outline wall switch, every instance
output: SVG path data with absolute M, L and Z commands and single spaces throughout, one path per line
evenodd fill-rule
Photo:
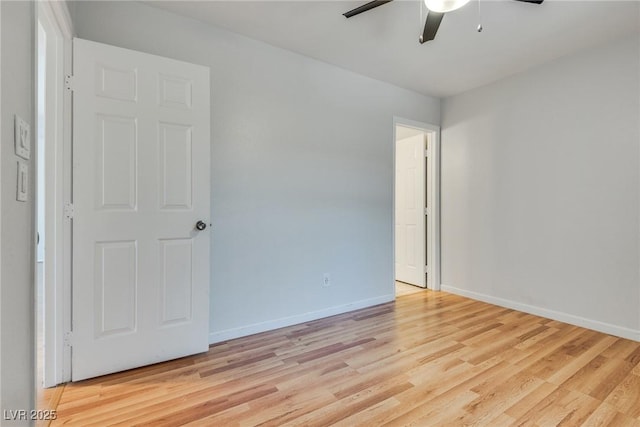
M 17 193 L 16 200 L 22 202 L 26 202 L 28 199 L 28 166 L 25 162 L 19 161 L 17 163 Z
M 14 132 L 15 154 L 20 157 L 26 160 L 30 160 L 30 125 L 24 120 L 17 115 L 14 115 Z
M 323 287 L 327 287 L 331 285 L 331 277 L 330 273 L 324 273 L 323 278 Z

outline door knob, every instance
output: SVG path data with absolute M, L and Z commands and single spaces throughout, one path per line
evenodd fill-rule
M 197 230 L 202 231 L 206 229 L 207 225 L 206 223 L 200 220 L 200 221 L 197 222 L 195 226 Z

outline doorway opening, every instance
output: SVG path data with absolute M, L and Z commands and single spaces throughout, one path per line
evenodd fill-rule
M 439 290 L 439 162 L 439 128 L 428 124 L 395 118 L 394 123 L 394 251 L 394 263 L 396 296 L 411 294 L 426 289 Z

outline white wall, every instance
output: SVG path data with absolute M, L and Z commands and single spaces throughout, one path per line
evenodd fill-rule
M 452 291 L 640 340 L 639 222 L 640 66 L 640 42 L 636 38 L 598 47 L 560 59 L 491 85 L 442 100 L 442 277 L 443 289 Z
M 1 48 L 1 112 L 2 130 L 0 147 L 2 151 L 1 182 L 0 191 L 2 199 L 1 235 L 1 306 L 0 334 L 1 346 L 0 361 L 2 368 L 0 379 L 2 400 L 0 410 L 28 410 L 34 406 L 34 242 L 34 206 L 35 148 L 34 144 L 35 126 L 33 111 L 34 83 L 33 79 L 34 53 L 34 8 L 32 2 L 13 1 L 2 1 Z M 17 158 L 14 153 L 13 134 L 13 117 L 16 113 L 32 124 L 32 157 L 29 163 L 30 199 L 28 203 L 16 202 Z M 14 424 L 0 418 L 2 426 Z
M 212 130 L 212 224 L 211 340 L 219 340 L 360 306 L 393 299 L 392 183 L 393 179 L 393 116 L 439 124 L 439 101 L 371 79 L 259 42 L 142 4 L 130 2 L 77 2 L 74 7 L 74 22 L 78 37 L 211 66 Z M 323 272 L 331 273 L 332 287 L 322 288 Z

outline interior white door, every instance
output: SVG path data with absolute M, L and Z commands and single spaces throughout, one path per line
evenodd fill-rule
M 208 347 L 209 311 L 209 161 L 210 155 L 209 68 L 79 39 L 74 39 L 73 111 L 73 290 L 72 381 L 79 380 L 206 351 Z M 201 220 L 208 227 L 202 232 L 194 226 Z
M 426 260 L 426 245 L 425 212 L 426 200 L 425 165 L 425 135 L 421 134 L 396 141 L 396 173 L 395 190 L 396 194 L 395 209 L 395 228 L 396 240 L 395 244 L 396 280 L 422 287 L 426 287 L 426 276 L 425 272 Z

